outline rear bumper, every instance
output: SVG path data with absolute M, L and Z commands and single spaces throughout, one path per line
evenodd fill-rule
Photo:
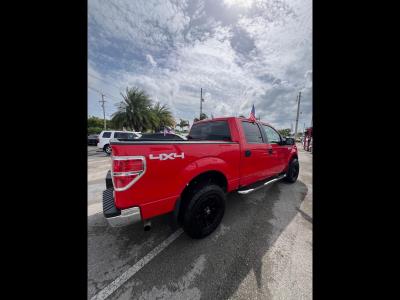
M 142 221 L 140 207 L 133 207 L 126 209 L 120 210 L 115 206 L 114 195 L 114 190 L 112 186 L 110 188 L 110 182 L 108 179 L 108 175 L 107 173 L 106 181 L 107 189 L 103 193 L 103 213 L 110 226 L 115 227 L 120 227 L 125 226 L 136 223 Z

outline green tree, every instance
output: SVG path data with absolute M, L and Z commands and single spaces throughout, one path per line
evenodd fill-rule
M 281 129 L 277 131 L 282 135 L 280 136 L 287 137 L 285 136 L 290 136 L 291 132 L 291 130 L 287 128 L 288 129 Z
M 107 120 L 107 129 L 114 130 L 122 130 L 123 128 L 123 126 L 121 126 L 118 124 L 116 124 L 115 120 L 111 119 L 112 120 Z
M 121 94 L 124 100 L 118 104 L 118 110 L 112 116 L 112 122 L 117 126 L 121 127 L 125 127 L 135 131 L 145 131 L 153 128 L 157 125 L 155 116 L 151 106 L 151 100 L 147 94 L 144 91 L 137 88 L 126 88 L 126 94 Z
M 93 116 L 90 116 L 87 121 L 88 127 L 102 127 L 104 126 L 104 122 L 103 119 Z
M 166 126 L 173 126 L 174 124 L 174 120 L 171 112 L 167 106 L 168 105 L 162 105 L 158 102 L 151 108 L 152 120 L 152 129 L 155 131 L 159 131 Z
M 185 127 L 189 127 L 189 121 L 181 119 L 180 118 L 180 122 L 176 125 L 181 128 L 181 130 Z
M 87 132 L 89 135 L 92 134 L 99 134 L 104 128 L 104 120 L 100 118 L 93 116 L 92 116 L 88 118 L 87 123 Z
M 204 113 L 201 113 L 200 118 L 200 120 L 206 119 L 209 117 Z M 194 122 L 198 122 L 199 120 L 197 117 L 195 119 L 194 117 Z

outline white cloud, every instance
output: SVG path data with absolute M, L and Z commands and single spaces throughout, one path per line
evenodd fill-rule
M 146 60 L 154 67 L 158 66 L 157 65 L 157 64 L 153 57 L 149 54 L 146 55 Z
M 243 114 L 247 117 L 254 102 L 256 109 L 256 115 L 278 127 L 290 127 L 290 122 L 294 121 L 297 107 L 295 101 L 298 91 L 302 89 L 302 118 L 307 124 L 311 121 L 312 87 L 312 71 L 311 0 L 273 1 L 254 1 L 251 7 L 238 18 L 237 22 L 223 25 L 223 19 L 207 18 L 205 11 L 206 4 L 202 1 L 109 1 L 103 2 L 90 0 L 89 5 L 89 17 L 91 30 L 89 33 L 89 69 L 108 82 L 122 88 L 136 86 L 142 88 L 155 100 L 169 105 L 176 119 L 182 118 L 191 120 L 199 114 L 200 87 L 205 91 L 203 109 L 208 115 L 223 116 Z M 121 91 L 104 82 L 98 81 L 92 83 L 114 95 Z M 118 100 L 109 98 L 110 110 L 115 109 L 112 105 Z M 107 47 L 115 47 L 120 52 L 118 56 Z M 190 15 L 187 9 L 192 4 L 194 8 Z M 89 104 L 95 102 L 94 98 L 89 96 Z M 90 38 L 91 31 L 97 38 Z M 114 44 L 113 39 L 120 39 L 118 43 Z
M 250 8 L 253 4 L 254 1 L 252 0 L 223 0 L 224 4 L 229 7 L 235 7 L 246 8 Z

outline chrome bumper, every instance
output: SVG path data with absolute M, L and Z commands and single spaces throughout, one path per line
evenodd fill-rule
M 140 222 L 142 220 L 141 217 L 140 208 L 138 207 L 134 207 L 122 210 L 121 209 L 121 214 L 117 216 L 113 217 L 106 218 L 110 226 L 115 227 L 121 227 Z
M 114 192 L 113 188 L 107 188 L 103 193 L 103 213 L 110 226 L 115 227 L 120 227 L 132 224 L 141 221 L 141 213 L 139 207 L 133 207 L 126 209 L 121 209 L 123 210 L 118 209 L 115 205 L 114 198 Z

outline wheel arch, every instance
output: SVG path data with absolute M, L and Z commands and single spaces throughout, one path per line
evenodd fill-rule
M 174 216 L 179 224 L 182 220 L 183 212 L 187 205 L 191 195 L 194 190 L 201 184 L 215 184 L 221 187 L 224 192 L 227 192 L 228 186 L 228 180 L 224 173 L 219 170 L 208 170 L 203 172 L 192 177 L 190 181 L 186 185 L 180 195 L 175 204 L 174 211 Z

